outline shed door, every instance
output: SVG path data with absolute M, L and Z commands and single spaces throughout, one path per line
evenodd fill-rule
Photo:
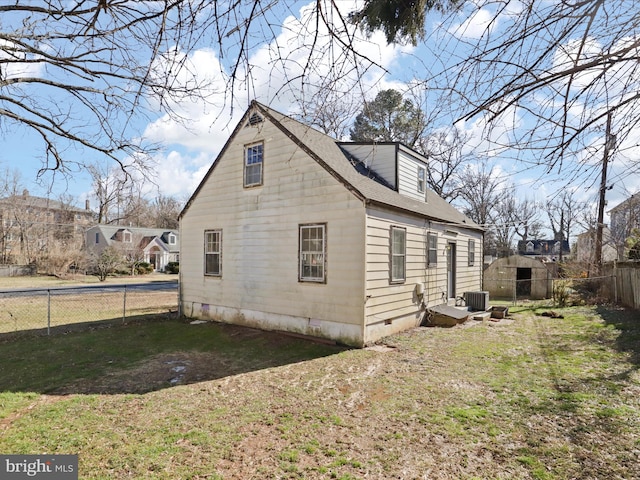
M 455 288 L 456 282 L 456 244 L 450 241 L 447 246 L 447 288 L 448 298 L 455 298 L 456 292 Z
M 517 279 L 516 291 L 517 296 L 531 296 L 531 292 L 532 268 L 517 268 L 517 274 L 516 281 Z

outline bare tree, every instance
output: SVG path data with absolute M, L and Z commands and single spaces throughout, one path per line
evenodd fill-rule
M 102 282 L 106 280 L 108 276 L 113 274 L 122 266 L 123 262 L 122 254 L 115 248 L 110 246 L 99 252 L 95 251 L 90 251 L 88 257 L 88 269 L 91 274 L 97 276 L 100 281 Z
M 467 136 L 454 126 L 452 129 L 440 130 L 426 134 L 419 139 L 417 148 L 429 159 L 429 167 L 427 171 L 427 180 L 430 188 L 441 197 L 449 201 L 455 200 L 466 186 L 460 181 L 460 176 L 467 163 L 476 159 L 470 154 L 464 152 Z
M 514 245 L 516 236 L 520 237 L 521 241 L 526 241 L 531 233 L 533 238 L 537 238 L 540 233 L 542 226 L 538 219 L 538 209 L 535 203 L 525 198 L 521 199 L 518 198 L 515 187 L 511 187 L 503 190 L 501 194 L 497 195 L 497 201 L 492 216 L 494 224 L 492 229 L 495 233 L 497 251 L 499 256 L 506 256 L 511 254 L 514 249 Z
M 513 248 L 513 244 L 516 233 L 516 226 L 519 222 L 518 217 L 518 203 L 516 198 L 514 189 L 512 188 L 505 191 L 502 195 L 498 196 L 492 217 L 494 222 L 493 229 L 495 236 L 496 249 L 499 257 L 505 257 L 511 255 Z
M 540 210 L 536 202 L 527 198 L 522 198 L 517 200 L 516 213 L 515 217 L 516 221 L 514 227 L 516 235 L 520 237 L 521 240 L 526 242 L 530 238 L 536 239 L 540 238 L 543 227 L 542 223 L 539 217 L 540 213 Z
M 494 226 L 496 207 L 505 193 L 503 185 L 504 180 L 498 176 L 495 169 L 482 164 L 479 169 L 469 165 L 465 167 L 460 176 L 460 181 L 465 186 L 455 203 L 460 205 L 464 213 L 477 223 L 488 228 L 485 234 L 484 249 L 484 255 L 497 253 L 496 234 Z
M 561 194 L 547 201 L 546 208 L 549 224 L 554 235 L 554 240 L 562 242 L 571 242 L 571 235 L 579 221 L 589 209 L 589 205 L 585 202 L 579 201 L 575 198 L 575 191 L 569 190 L 564 190 Z M 562 260 L 562 247 L 560 250 L 560 260 Z
M 488 225 L 492 220 L 495 207 L 504 194 L 504 190 L 503 186 L 504 180 L 496 172 L 495 168 L 489 168 L 483 164 L 478 168 L 467 166 L 463 171 L 461 175 L 461 181 L 466 187 L 459 197 L 459 203 L 461 203 L 464 213 L 470 217 L 473 221 L 481 225 Z
M 151 223 L 150 227 L 160 228 L 175 229 L 179 228 L 178 221 L 178 217 L 183 206 L 183 204 L 173 197 L 160 194 L 150 203 L 150 219 Z
M 343 92 L 337 92 L 327 88 L 306 97 L 301 100 L 301 113 L 297 116 L 302 121 L 339 140 L 347 139 L 349 136 L 349 131 L 352 125 L 352 120 L 360 110 L 362 106 L 363 100 L 357 93 L 347 94 Z
M 527 0 L 520 2 L 497 1 L 467 2 L 464 17 L 457 13 L 442 23 L 442 28 L 459 40 L 439 43 L 436 51 L 443 56 L 457 51 L 461 59 L 457 64 L 447 67 L 442 75 L 429 79 L 428 86 L 442 88 L 449 97 L 458 99 L 460 116 L 468 120 L 481 117 L 487 126 L 486 136 L 499 135 L 500 145 L 521 153 L 520 158 L 545 166 L 548 171 L 562 172 L 567 183 L 593 184 L 599 176 L 601 164 L 593 159 L 603 158 L 606 143 L 605 130 L 608 116 L 612 117 L 612 131 L 616 137 L 614 154 L 621 160 L 636 147 L 635 135 L 640 119 L 640 14 L 635 2 L 628 0 L 588 0 L 573 2 L 542 2 Z M 625 158 L 632 171 L 638 171 L 633 155 Z M 480 13 L 489 17 L 485 24 L 478 24 Z
M 205 102 L 223 89 L 227 105 L 235 106 L 239 89 L 252 93 L 255 79 L 277 78 L 274 95 L 295 83 L 294 95 L 303 98 L 308 90 L 317 91 L 351 78 L 358 79 L 376 64 L 354 46 L 358 27 L 349 22 L 333 0 L 319 0 L 301 10 L 287 2 L 260 0 L 227 3 L 201 0 L 168 2 L 122 2 L 114 0 L 97 0 L 69 3 L 58 0 L 47 0 L 38 3 L 6 2 L 0 5 L 2 16 L 0 58 L 0 114 L 4 130 L 23 129 L 34 132 L 42 144 L 43 160 L 41 173 L 51 170 L 69 172 L 74 168 L 65 152 L 71 145 L 93 153 L 84 158 L 106 157 L 124 168 L 147 168 L 147 154 L 156 147 L 142 142 L 135 119 L 160 111 L 179 119 L 175 106 L 190 100 Z M 218 63 L 216 75 L 199 76 L 191 54 L 201 48 L 212 49 Z M 264 47 L 269 62 L 262 56 L 252 64 L 252 55 Z
M 120 171 L 112 169 L 108 164 L 96 163 L 87 165 L 87 169 L 90 174 L 92 179 L 93 193 L 97 202 L 97 221 L 100 225 L 119 221 L 120 216 L 118 210 L 119 202 L 123 194 L 123 190 L 130 179 Z

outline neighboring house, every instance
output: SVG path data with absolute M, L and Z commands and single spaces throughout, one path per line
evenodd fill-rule
M 88 201 L 84 209 L 62 202 L 43 197 L 31 196 L 26 188 L 21 195 L 14 195 L 0 199 L 0 263 L 9 264 L 29 264 L 56 248 L 66 249 L 75 248 L 82 250 L 83 246 L 85 228 L 94 222 L 94 215 L 89 209 Z
M 111 246 L 121 251 L 123 255 L 151 264 L 156 271 L 163 271 L 168 262 L 179 262 L 179 235 L 177 231 L 167 229 L 132 227 L 98 224 L 86 230 L 86 243 L 89 253 L 99 254 L 106 248 Z
M 427 188 L 426 181 L 427 158 L 398 143 L 343 143 L 254 101 L 180 215 L 181 248 L 180 307 L 183 315 L 273 330 L 280 330 L 332 339 L 345 344 L 361 347 L 389 334 L 420 325 L 426 308 L 481 288 L 483 229 Z
M 617 250 L 617 260 L 626 260 L 628 251 L 627 239 L 632 236 L 635 230 L 640 229 L 640 194 L 636 193 L 609 211 L 610 219 L 611 242 Z
M 552 279 L 557 277 L 557 263 L 545 263 L 539 258 L 529 256 L 513 255 L 508 257 L 497 259 L 484 270 L 483 289 L 489 292 L 490 298 L 512 299 L 519 298 L 542 299 L 550 298 L 552 293 Z
M 561 250 L 562 248 L 562 256 L 565 257 L 570 254 L 570 249 L 568 241 L 546 240 L 520 240 L 518 243 L 518 254 L 521 255 L 539 258 L 550 261 L 555 261 L 560 258 Z
M 594 228 L 578 235 L 575 246 L 576 252 L 576 260 L 579 262 L 590 265 L 595 264 L 595 239 L 596 233 Z M 610 262 L 618 259 L 618 253 L 614 244 L 610 229 L 604 226 L 603 231 L 602 254 L 602 262 Z

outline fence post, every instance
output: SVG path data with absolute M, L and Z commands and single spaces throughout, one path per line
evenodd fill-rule
M 124 290 L 123 299 L 123 324 L 126 323 L 126 301 L 127 291 L 127 287 L 125 284 L 123 290 Z
M 47 289 L 47 318 L 47 333 L 48 337 L 50 335 L 51 315 L 51 293 L 50 289 Z

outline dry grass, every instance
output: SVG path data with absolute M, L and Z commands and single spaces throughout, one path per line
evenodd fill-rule
M 161 273 L 153 273 L 148 275 L 120 276 L 108 277 L 105 282 L 100 282 L 96 276 L 76 274 L 62 278 L 46 275 L 8 277 L 0 277 L 0 291 L 6 289 L 33 288 L 48 288 L 68 286 L 101 284 L 106 286 L 120 284 L 139 283 L 177 280 L 177 275 L 172 275 Z
M 16 277 L 17 284 L 10 288 L 34 288 L 41 289 L 27 296 L 17 295 L 0 296 L 0 333 L 16 332 L 107 320 L 113 321 L 122 320 L 140 315 L 159 314 L 177 311 L 177 287 L 168 286 L 167 290 L 145 291 L 115 287 L 122 285 L 172 280 L 177 277 L 161 274 L 132 277 L 124 277 L 101 283 L 94 277 L 83 277 L 72 279 L 60 280 L 53 277 Z M 77 294 L 69 294 L 68 290 L 56 290 L 62 287 L 72 287 L 92 284 L 102 287 L 114 287 L 113 290 L 106 291 L 87 289 Z M 7 289 L 8 279 L 2 279 Z M 19 285 L 29 280 L 29 286 Z
M 169 338 L 146 330 L 131 343 L 149 351 L 126 367 L 121 363 L 101 373 L 77 375 L 50 390 L 29 390 L 23 376 L 16 375 L 13 384 L 0 398 L 1 451 L 15 453 L 80 453 L 80 478 L 241 479 L 259 478 L 378 479 L 579 479 L 640 478 L 640 320 L 635 312 L 577 307 L 562 309 L 563 319 L 542 318 L 534 309 L 517 313 L 511 322 L 450 329 L 419 329 L 387 339 L 388 348 L 343 351 L 320 345 L 313 359 L 295 354 L 308 343 L 301 340 L 232 328 L 214 341 L 215 324 L 180 327 L 194 333 L 192 350 L 176 328 Z M 184 366 L 185 382 L 169 389 L 167 381 L 175 365 Z M 147 379 L 156 391 L 132 394 L 125 386 Z M 269 359 L 286 353 L 288 360 L 274 363 Z M 153 353 L 153 344 L 161 344 L 164 351 Z

